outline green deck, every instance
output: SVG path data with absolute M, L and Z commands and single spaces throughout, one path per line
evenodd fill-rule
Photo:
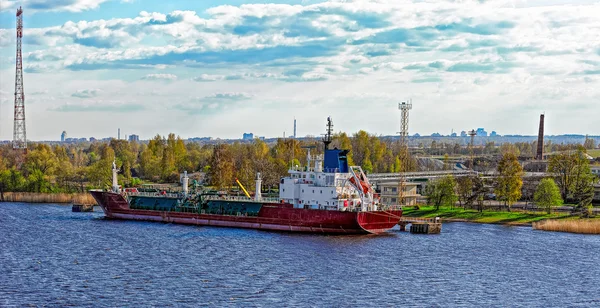
M 203 202 L 196 208 L 194 200 L 190 200 L 182 204 L 180 207 L 177 198 L 155 197 L 135 196 L 131 196 L 129 200 L 131 209 L 165 211 L 186 212 L 225 215 L 231 215 L 235 216 L 239 214 L 245 216 L 257 216 L 263 204 L 249 201 L 210 200 Z

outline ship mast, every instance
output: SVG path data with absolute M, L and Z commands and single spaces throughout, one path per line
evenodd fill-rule
M 325 150 L 327 150 L 329 149 L 329 145 L 332 141 L 333 125 L 333 123 L 331 117 L 328 117 L 327 120 L 327 126 L 326 133 L 322 139 L 324 144 Z

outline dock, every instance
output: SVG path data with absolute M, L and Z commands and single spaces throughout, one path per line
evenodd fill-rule
M 402 217 L 398 224 L 400 227 L 400 231 L 406 231 L 407 225 L 410 225 L 410 233 L 417 234 L 437 234 L 441 233 L 442 223 L 441 219 L 439 217 L 431 218 L 409 217 Z
M 72 206 L 72 212 L 93 212 L 94 208 L 94 205 L 92 204 L 77 204 L 73 203 Z

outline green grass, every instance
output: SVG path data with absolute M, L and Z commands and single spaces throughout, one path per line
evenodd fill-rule
M 509 224 L 519 225 L 530 224 L 533 222 L 548 219 L 563 219 L 574 218 L 566 213 L 552 213 L 552 214 L 528 212 L 501 212 L 489 211 L 479 212 L 475 210 L 464 210 L 460 208 L 441 207 L 437 212 L 433 206 L 421 206 L 418 210 L 413 207 L 405 207 L 403 210 L 403 216 L 408 217 L 422 217 L 426 218 L 441 217 L 442 219 L 457 219 L 480 223 Z
M 600 149 L 589 149 L 591 150 L 587 150 L 587 154 L 595 158 L 598 157 L 600 157 Z

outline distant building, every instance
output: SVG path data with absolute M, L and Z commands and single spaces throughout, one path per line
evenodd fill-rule
M 253 133 L 244 133 L 243 136 L 243 140 L 247 140 L 250 141 L 254 139 L 254 137 Z
M 436 133 L 431 134 L 431 137 L 441 137 L 442 135 L 441 134 L 436 132 Z
M 139 142 L 139 135 L 137 135 L 133 134 L 129 136 L 128 139 L 131 143 L 133 141 L 135 142 Z
M 467 136 L 467 132 L 465 131 L 461 131 L 460 136 L 462 137 L 466 137 Z
M 65 138 L 64 141 L 65 142 L 71 143 L 80 142 L 86 142 L 87 140 L 87 138 Z
M 453 132 L 453 134 L 452 132 L 450 136 L 453 137 L 457 137 L 457 133 L 455 132 Z
M 212 139 L 212 137 L 195 137 L 191 138 L 188 138 L 188 141 L 197 142 L 204 142 L 211 141 Z
M 476 131 L 476 136 L 480 137 L 484 137 L 488 136 L 487 130 L 486 132 L 484 129 L 485 128 L 478 128 Z
M 380 192 L 381 199 L 381 203 L 385 205 L 416 205 L 417 200 L 420 196 L 417 192 L 418 183 L 410 182 L 405 182 L 401 185 L 398 181 L 394 182 L 384 182 L 377 185 Z
M 265 137 L 264 136 L 260 136 L 259 138 L 258 136 L 259 140 L 264 141 L 265 139 Z
M 61 142 L 65 142 L 65 140 L 67 137 L 67 132 L 65 131 L 63 131 L 61 135 Z
M 420 137 L 420 134 L 418 133 L 416 133 L 412 136 L 416 137 Z
M 90 142 L 94 142 L 98 140 L 94 137 L 90 137 L 89 140 Z
M 490 137 L 495 137 L 499 136 L 496 131 L 492 131 L 490 134 Z

